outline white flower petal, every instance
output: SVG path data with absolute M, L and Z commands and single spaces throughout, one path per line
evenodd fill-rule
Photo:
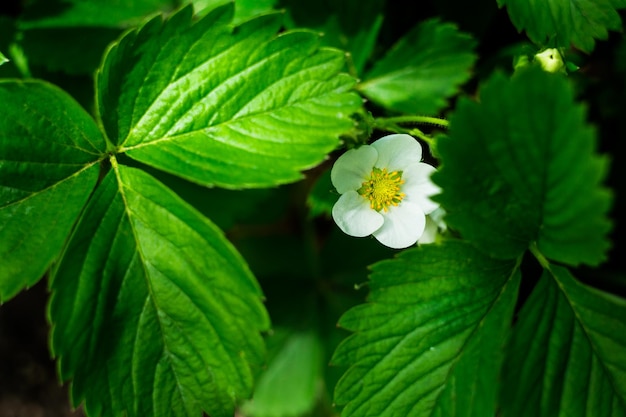
M 413 164 L 420 162 L 422 158 L 422 148 L 419 142 L 410 135 L 402 134 L 392 134 L 381 138 L 371 144 L 378 152 L 378 158 L 375 164 L 376 168 L 386 168 L 390 171 L 404 171 L 405 168 Z
M 424 231 L 422 235 L 418 240 L 418 244 L 429 244 L 435 242 L 439 229 L 437 224 L 430 216 L 426 216 L 426 222 Z
M 333 219 L 341 230 L 347 234 L 356 237 L 362 237 L 370 235 L 383 225 L 384 219 L 382 215 L 370 207 L 369 201 L 364 198 L 355 191 L 348 191 L 342 195 L 333 207 L 332 212 Z
M 424 231 L 426 221 L 425 216 L 420 206 L 411 202 L 403 201 L 399 206 L 390 208 L 388 212 L 384 214 L 384 224 L 372 234 L 378 241 L 386 246 L 397 249 L 405 248 L 415 244 L 422 235 Z
M 443 231 L 447 230 L 447 226 L 445 222 L 445 217 L 446 213 L 444 209 L 440 207 L 439 207 L 428 215 L 438 227 L 441 231 Z
M 357 190 L 361 187 L 363 182 L 369 177 L 371 173 L 378 156 L 377 150 L 371 146 L 364 145 L 358 148 L 349 150 L 339 157 L 331 170 L 331 182 L 340 194 L 342 194 L 350 190 Z
M 402 187 L 402 192 L 406 194 L 404 201 L 409 201 L 418 204 L 422 209 L 425 214 L 429 214 L 439 207 L 439 204 L 431 200 L 429 197 L 440 193 L 442 189 L 433 183 L 430 177 L 436 169 L 430 165 L 423 163 L 417 163 L 406 168 L 403 172 L 402 178 L 405 182 Z

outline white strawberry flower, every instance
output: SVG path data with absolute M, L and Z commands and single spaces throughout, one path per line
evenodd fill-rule
M 380 242 L 389 247 L 399 249 L 414 245 L 424 234 L 426 226 L 426 217 L 440 206 L 429 198 L 441 191 L 429 178 L 436 169 L 422 161 L 422 147 L 412 136 L 404 134 L 392 134 L 379 139 L 371 144 L 349 150 L 337 159 L 331 171 L 331 180 L 334 186 L 341 195 L 332 210 L 333 219 L 344 233 L 356 237 L 372 235 Z M 432 234 L 428 233 L 424 237 L 426 241 L 431 241 Z

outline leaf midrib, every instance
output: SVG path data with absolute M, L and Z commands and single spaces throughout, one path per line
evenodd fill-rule
M 597 357 L 599 362 L 606 377 L 609 381 L 613 390 L 614 395 L 618 398 L 623 408 L 626 409 L 626 400 L 621 396 L 612 373 L 607 368 L 603 359 L 603 356 L 599 354 L 598 349 L 591 335 L 592 331 L 586 326 L 579 313 L 574 306 L 577 305 L 570 297 L 567 291 L 559 278 L 550 270 L 548 270 L 552 278 L 556 283 L 560 291 L 564 296 L 568 303 L 570 308 L 573 313 L 580 328 L 584 330 L 583 334 L 587 340 L 595 357 Z M 575 277 L 567 277 L 572 279 L 575 285 L 579 285 L 579 283 L 575 281 Z
M 145 256 L 139 243 L 140 241 L 133 221 L 131 221 L 133 215 L 124 190 L 129 187 L 122 181 L 117 163 L 112 156 L 112 165 L 115 171 L 118 184 L 118 189 L 124 205 L 124 212 L 132 232 L 140 261 L 144 272 L 142 275 L 145 279 L 146 286 L 148 293 L 146 297 L 146 304 L 150 304 L 154 310 L 160 329 L 159 335 L 163 346 L 163 353 L 167 358 L 169 368 L 176 381 L 177 388 L 176 393 L 182 400 L 186 407 L 189 403 L 185 399 L 184 391 L 179 388 L 186 384 L 179 383 L 178 374 L 170 359 L 172 350 L 168 346 L 168 344 L 164 335 L 166 332 L 159 313 L 168 316 L 166 310 L 161 308 L 157 302 L 148 271 L 144 267 L 150 263 Z M 222 338 L 219 331 L 206 315 L 202 314 L 203 319 L 210 327 L 214 329 L 215 335 L 219 338 L 221 346 L 225 355 L 230 357 L 227 347 L 223 342 Z M 188 294 L 173 281 L 168 281 L 182 292 L 201 313 L 202 311 Z M 203 356 L 198 352 L 193 343 L 189 343 L 199 359 Z M 186 332 L 180 330 L 180 334 L 187 338 L 189 337 Z M 179 324 L 176 320 L 172 320 L 173 325 L 179 328 Z M 239 374 L 239 380 L 244 379 L 243 375 Z M 167 208 L 155 202 L 160 207 L 167 210 Z M 239 368 L 234 366 L 235 370 L 239 372 Z M 158 233 L 158 230 L 154 229 L 153 230 Z M 133 383 L 133 392 L 135 390 Z
M 8 204 L 0 206 L 0 210 L 19 204 L 21 204 L 27 201 L 32 198 L 36 197 L 43 193 L 50 191 L 62 184 L 78 176 L 89 169 L 94 165 L 100 163 L 100 159 L 83 165 L 79 164 L 65 164 L 71 166 L 73 165 L 82 166 L 82 168 L 74 172 L 70 175 L 40 190 L 32 192 L 28 195 L 20 199 L 13 201 Z
M 508 278 L 504 282 L 498 294 L 482 316 L 476 323 L 473 328 L 467 336 L 462 346 L 457 354 L 453 358 L 445 363 L 452 362 L 443 386 L 433 388 L 430 392 L 434 391 L 438 388 L 442 388 L 435 400 L 435 404 L 432 409 L 430 415 L 432 416 L 437 409 L 437 404 L 440 400 L 441 396 L 445 391 L 445 385 L 450 379 L 454 371 L 456 365 L 462 356 L 465 348 L 470 341 L 484 322 L 486 318 L 503 295 L 508 286 L 513 279 L 519 267 L 522 258 L 521 255 L 518 259 L 516 264 Z M 392 404 L 401 396 L 399 394 L 394 396 L 393 400 L 388 405 L 389 410 L 393 408 Z M 365 402 L 361 402 L 358 407 L 354 409 L 354 413 L 367 404 Z M 402 335 L 402 340 L 409 336 L 409 334 Z M 402 392 L 404 392 L 411 387 L 407 386 Z M 395 345 L 394 349 L 398 346 L 400 342 Z M 391 352 L 391 351 L 385 355 L 388 356 Z M 417 400 L 414 406 L 418 404 Z M 381 359 L 376 362 L 380 363 Z
M 302 97 L 300 100 L 290 101 L 287 105 L 249 113 L 243 116 L 236 117 L 198 130 L 193 130 L 144 142 L 144 141 L 132 146 L 122 146 L 128 139 L 133 136 L 132 133 L 137 126 L 149 113 L 149 111 L 165 91 L 165 88 L 144 113 L 130 129 L 126 137 L 122 142 L 119 152 L 124 152 L 152 145 L 158 144 L 164 141 L 174 140 L 182 136 L 211 129 L 216 129 L 224 125 L 272 113 L 279 110 L 294 107 L 300 104 L 307 103 L 311 97 Z M 283 53 L 285 49 L 281 49 L 248 66 L 233 74 L 215 86 L 203 96 L 203 100 L 207 97 L 219 87 L 232 80 L 238 80 L 245 74 L 263 65 L 268 61 Z M 264 88 L 242 105 L 239 112 L 245 108 L 248 104 L 273 86 L 288 79 L 296 76 L 305 72 L 314 72 L 318 69 L 326 65 L 328 61 L 324 61 L 314 65 L 301 68 L 297 71 L 279 79 Z M 222 54 L 228 52 L 229 48 L 209 60 L 204 62 L 197 67 L 187 73 L 184 77 L 216 59 Z M 330 90 L 321 95 L 315 96 L 317 98 L 322 97 L 325 95 L 330 94 L 335 90 Z M 187 110 L 184 114 L 177 117 L 177 120 L 181 119 L 188 114 L 190 110 Z M 147 137 L 158 126 L 154 125 Z M 176 82 L 180 81 L 182 77 L 176 80 Z
M 482 326 L 486 319 L 497 304 L 513 280 L 520 267 L 523 255 L 520 255 L 516 261 L 516 263 L 510 274 L 503 284 L 498 294 L 487 310 L 485 312 L 469 334 L 458 353 L 454 359 L 446 378 L 446 384 L 450 380 L 455 368 L 465 351 L 465 349 L 471 340 Z M 441 395 L 446 389 L 442 389 L 440 396 L 437 397 L 436 403 L 439 403 Z M 472 405 L 474 402 L 475 396 L 473 391 L 471 398 L 472 398 Z M 437 409 L 435 405 L 430 415 L 432 416 L 434 411 Z

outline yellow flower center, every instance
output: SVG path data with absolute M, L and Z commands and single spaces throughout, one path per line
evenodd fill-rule
M 386 168 L 381 169 L 374 167 L 370 175 L 369 179 L 362 183 L 362 186 L 356 191 L 361 195 L 370 201 L 371 208 L 377 211 L 388 211 L 390 206 L 397 206 L 405 196 L 401 191 L 401 185 L 405 182 L 402 178 L 402 171 L 396 171 L 388 172 Z

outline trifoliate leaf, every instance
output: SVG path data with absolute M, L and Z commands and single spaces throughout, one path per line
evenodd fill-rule
M 555 47 L 569 47 L 571 43 L 576 47 L 586 52 L 591 52 L 595 45 L 595 39 L 602 40 L 608 39 L 608 30 L 621 30 L 622 24 L 617 9 L 626 7 L 626 0 L 553 0 L 549 1 L 541 0 L 497 0 L 500 7 L 506 6 L 511 20 L 519 32 L 525 30 L 528 37 L 534 42 L 542 46 L 547 45 Z
M 103 180 L 83 214 L 51 282 L 52 296 L 49 309 L 49 318 L 53 325 L 52 342 L 53 353 L 59 358 L 59 372 L 62 379 L 72 378 L 72 400 L 75 405 L 83 401 L 88 415 L 108 417 L 119 416 L 199 416 L 202 410 L 215 417 L 232 416 L 235 405 L 252 392 L 252 372 L 263 360 L 264 347 L 259 331 L 269 328 L 268 316 L 261 302 L 261 290 L 243 260 L 216 227 L 168 189 L 141 170 L 115 165 Z
M 107 147 L 95 122 L 71 97 L 59 89 L 45 82 L 0 80 L 0 186 L 0 283 L 0 303 L 10 298 L 23 289 L 32 285 L 40 279 L 60 252 L 73 224 L 96 184 L 99 168 L 97 163 Z
M 437 147 L 443 166 L 432 177 L 444 190 L 437 198 L 447 211 L 446 222 L 487 253 L 504 258 L 516 258 L 535 241 L 541 253 L 551 259 L 574 265 L 582 263 L 596 265 L 605 258 L 609 243 L 607 236 L 610 226 L 607 216 L 611 200 L 609 193 L 600 184 L 607 170 L 607 160 L 595 154 L 595 130 L 585 122 L 585 109 L 574 102 L 572 89 L 565 77 L 544 72 L 537 67 L 521 71 L 510 80 L 498 73 L 480 88 L 480 103 L 462 99 L 450 119 L 449 137 L 440 137 Z
M 441 22 L 436 19 L 431 19 L 419 24 L 407 34 L 365 75 L 364 80 L 358 87 L 363 94 L 374 102 L 389 109 L 405 113 L 413 113 L 434 114 L 446 106 L 446 100 L 457 92 L 459 86 L 470 78 L 470 70 L 476 59 L 476 55 L 473 51 L 476 43 L 471 36 L 459 31 L 455 25 Z
M 97 76 L 98 106 L 105 131 L 120 151 L 141 162 L 201 184 L 235 188 L 265 186 L 294 181 L 302 177 L 301 170 L 319 163 L 338 143 L 338 136 L 354 126 L 349 116 L 362 104 L 357 94 L 350 92 L 354 80 L 340 72 L 344 64 L 344 54 L 338 50 L 319 48 L 318 34 L 302 31 L 276 34 L 281 26 L 281 14 L 272 14 L 259 17 L 234 28 L 229 25 L 233 13 L 232 2 L 213 11 L 192 24 L 192 9 L 187 7 L 164 22 L 157 17 L 139 29 L 129 33 L 110 50 Z
M 566 269 L 553 265 L 552 273 L 546 272 L 521 310 L 514 331 L 504 369 L 501 400 L 502 417 L 532 416 L 543 417 L 561 416 L 576 417 L 618 417 L 626 415 L 626 300 L 599 291 L 577 282 Z
M 335 401 L 346 406 L 341 415 L 346 417 L 387 416 L 487 416 L 495 414 L 498 379 L 506 334 L 511 322 L 520 275 L 515 262 L 494 260 L 483 255 L 466 242 L 448 241 L 441 245 L 428 245 L 403 252 L 395 259 L 375 264 L 372 268 L 368 303 L 348 311 L 340 320 L 340 325 L 355 332 L 338 347 L 333 358 L 334 364 L 351 366 L 336 386 Z

